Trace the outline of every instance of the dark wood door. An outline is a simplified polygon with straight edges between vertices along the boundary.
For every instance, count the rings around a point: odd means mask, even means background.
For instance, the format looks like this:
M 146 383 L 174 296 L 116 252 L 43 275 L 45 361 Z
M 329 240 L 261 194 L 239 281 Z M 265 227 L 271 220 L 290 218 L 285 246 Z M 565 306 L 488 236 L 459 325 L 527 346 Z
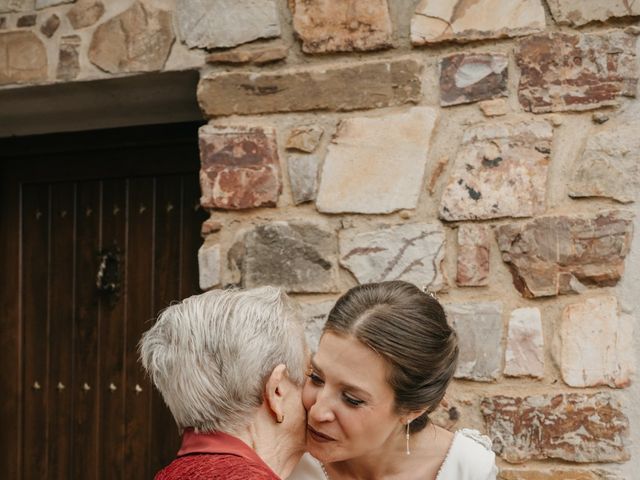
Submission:
M 162 307 L 198 291 L 197 251 L 201 243 L 200 226 L 206 216 L 199 208 L 197 125 L 182 124 L 0 141 L 0 261 L 0 463 L 5 478 L 44 479 L 146 479 L 174 457 L 180 437 L 170 415 L 139 365 L 137 349 L 138 340 Z

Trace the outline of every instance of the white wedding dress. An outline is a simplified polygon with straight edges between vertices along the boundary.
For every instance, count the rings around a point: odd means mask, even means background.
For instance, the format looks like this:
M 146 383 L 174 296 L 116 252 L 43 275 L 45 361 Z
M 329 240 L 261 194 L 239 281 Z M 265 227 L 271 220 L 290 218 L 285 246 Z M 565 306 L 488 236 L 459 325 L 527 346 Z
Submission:
M 437 475 L 435 480 L 496 480 L 498 470 L 495 463 L 495 455 L 491 448 L 491 440 L 477 431 L 469 429 L 462 429 L 455 432 L 454 438 L 444 461 Z M 287 480 L 327 480 L 319 462 L 306 453 Z

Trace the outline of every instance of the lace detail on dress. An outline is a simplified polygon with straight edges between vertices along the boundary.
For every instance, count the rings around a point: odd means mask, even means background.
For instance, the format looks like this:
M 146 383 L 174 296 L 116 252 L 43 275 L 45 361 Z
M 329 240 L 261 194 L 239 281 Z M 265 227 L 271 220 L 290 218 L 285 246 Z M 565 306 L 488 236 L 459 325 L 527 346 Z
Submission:
M 463 435 L 475 441 L 483 446 L 490 451 L 492 450 L 492 441 L 488 436 L 481 434 L 478 430 L 473 429 L 464 428 L 458 431 Z

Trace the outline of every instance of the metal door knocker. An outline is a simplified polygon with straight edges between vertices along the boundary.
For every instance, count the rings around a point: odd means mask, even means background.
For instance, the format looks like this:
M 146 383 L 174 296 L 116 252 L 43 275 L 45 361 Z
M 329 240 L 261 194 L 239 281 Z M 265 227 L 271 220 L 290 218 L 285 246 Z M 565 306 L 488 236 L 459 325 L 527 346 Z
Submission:
M 119 297 L 121 285 L 120 274 L 121 253 L 117 246 L 103 250 L 100 254 L 100 261 L 96 279 L 96 286 L 99 292 L 108 295 L 109 299 L 109 303 L 113 306 L 117 301 Z

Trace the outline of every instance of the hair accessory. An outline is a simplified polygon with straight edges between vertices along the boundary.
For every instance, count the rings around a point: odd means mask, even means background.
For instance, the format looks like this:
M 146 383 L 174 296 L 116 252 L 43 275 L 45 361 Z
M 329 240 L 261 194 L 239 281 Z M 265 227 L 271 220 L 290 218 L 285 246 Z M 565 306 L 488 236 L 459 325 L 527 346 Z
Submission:
M 422 291 L 431 297 L 436 300 L 438 300 L 437 296 L 434 291 L 429 290 L 429 284 L 427 284 L 423 286 Z
M 410 455 L 410 426 L 411 420 L 408 420 L 406 426 L 406 455 Z

